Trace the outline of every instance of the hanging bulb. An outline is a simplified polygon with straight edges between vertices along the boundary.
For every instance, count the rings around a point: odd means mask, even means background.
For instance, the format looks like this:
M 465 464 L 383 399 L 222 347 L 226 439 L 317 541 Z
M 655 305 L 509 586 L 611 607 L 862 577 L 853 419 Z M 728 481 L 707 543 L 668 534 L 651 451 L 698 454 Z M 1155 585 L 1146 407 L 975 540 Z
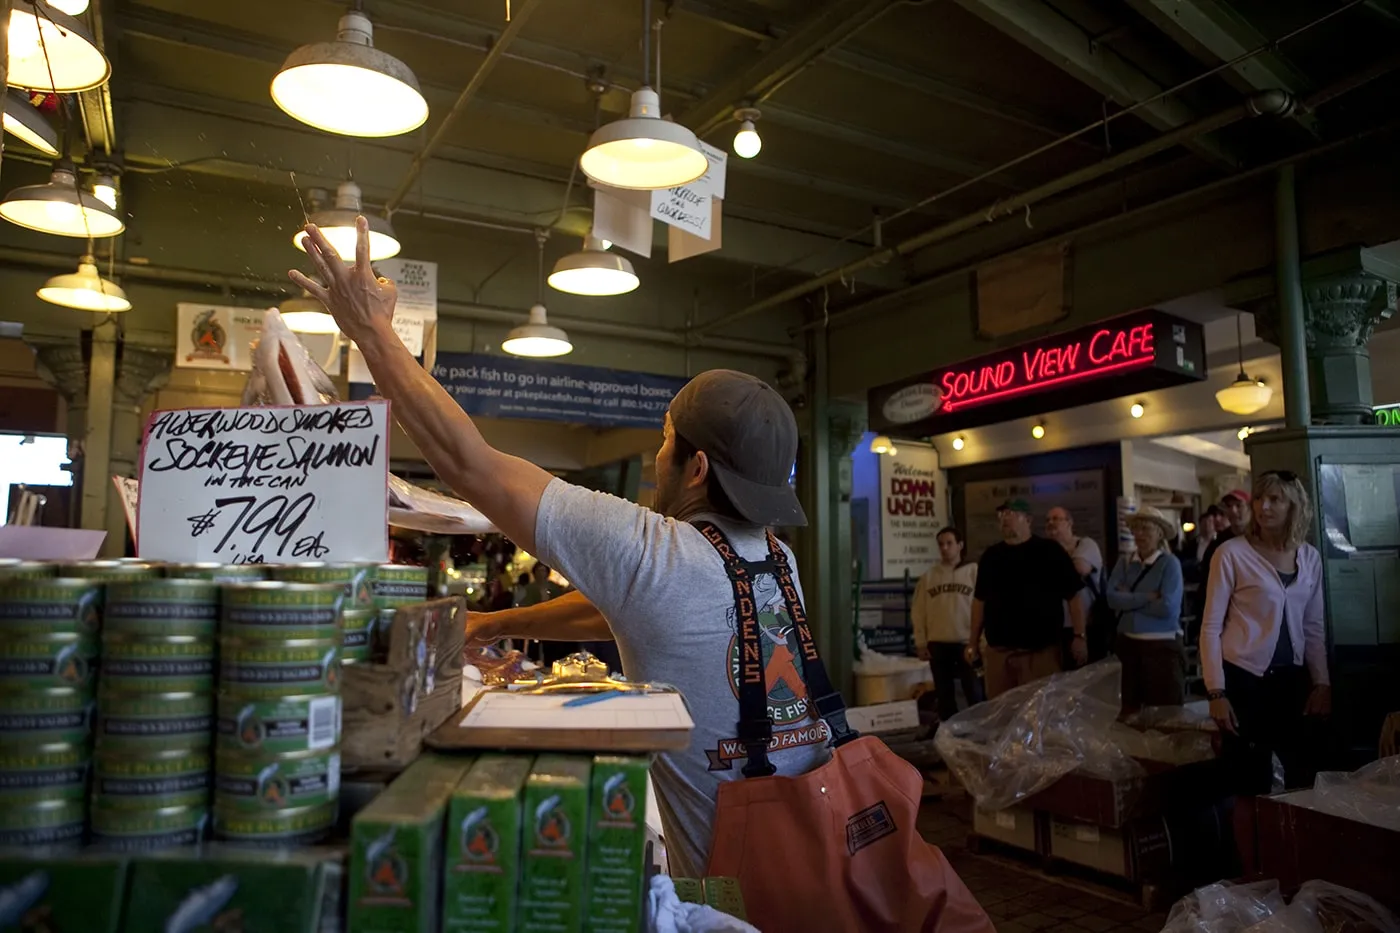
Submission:
M 356 255 L 356 218 L 363 214 L 368 221 L 370 260 L 377 261 L 390 258 L 400 253 L 401 245 L 390 221 L 381 216 L 364 213 L 360 187 L 351 180 L 338 185 L 334 208 L 313 211 L 308 219 L 318 227 L 344 262 L 354 262 Z M 305 231 L 298 230 L 294 235 L 294 245 L 305 253 Z
M 54 8 L 62 12 L 71 16 L 78 16 L 85 12 L 89 6 L 89 0 L 47 0 L 48 4 Z
M 741 125 L 733 140 L 733 151 L 741 158 L 750 159 L 758 155 L 762 147 L 762 141 L 754 125 L 760 117 L 760 111 L 754 107 L 744 106 L 735 109 L 733 116 Z
M 117 206 L 117 192 L 115 180 L 112 176 L 104 174 L 99 176 L 93 186 L 93 193 L 96 198 L 114 211 Z
M 1032 427 L 1031 432 L 1032 437 L 1037 440 L 1043 439 L 1045 435 L 1046 431 L 1045 427 L 1041 424 L 1037 424 Z
M 63 6 L 27 0 L 15 3 L 10 15 L 7 50 L 9 57 L 7 81 L 10 86 L 61 93 L 69 93 L 92 89 L 106 82 L 111 72 L 110 63 L 82 23 L 65 12 Z
M 960 451 L 964 449 L 965 445 L 965 439 L 961 436 L 953 438 L 952 446 L 955 451 Z
M 530 309 L 528 322 L 512 329 L 501 346 L 502 350 L 513 355 L 537 358 L 555 357 L 570 353 L 573 347 L 566 333 L 562 329 L 548 325 L 546 308 L 541 304 L 536 304 Z
M 120 312 L 129 310 L 132 306 L 121 287 L 113 282 L 100 276 L 92 255 L 84 255 L 80 261 L 77 272 L 53 276 L 37 291 L 37 296 L 44 301 L 65 307 L 96 312 Z

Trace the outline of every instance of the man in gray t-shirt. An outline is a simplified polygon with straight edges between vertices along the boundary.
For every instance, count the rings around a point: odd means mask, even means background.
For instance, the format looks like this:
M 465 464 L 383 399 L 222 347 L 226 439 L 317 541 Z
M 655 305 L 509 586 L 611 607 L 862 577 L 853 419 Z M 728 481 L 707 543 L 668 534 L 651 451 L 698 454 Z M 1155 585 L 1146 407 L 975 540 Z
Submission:
M 346 336 L 357 343 L 381 393 L 393 402 L 393 414 L 441 478 L 521 547 L 562 572 L 578 591 L 532 607 L 469 617 L 467 637 L 473 643 L 509 636 L 568 641 L 616 639 L 629 679 L 673 684 L 683 692 L 697 725 L 686 751 L 660 755 L 652 771 L 673 875 L 701 878 L 706 872 L 719 783 L 739 778 L 747 755 L 738 740 L 738 660 L 733 591 L 718 552 L 689 522 L 704 518 L 716 523 L 745 562 L 767 558 L 765 527 L 805 524 L 805 516 L 788 481 L 797 453 L 797 429 L 791 410 L 773 388 L 751 376 L 723 369 L 700 374 L 671 401 L 656 462 L 656 510 L 563 483 L 536 465 L 493 449 L 461 408 L 417 362 L 391 329 L 396 292 L 392 282 L 374 277 L 368 258 L 367 223 L 357 219 L 357 262 L 347 267 L 313 224 L 307 226 L 307 252 L 325 286 L 296 271 L 291 277 L 327 307 Z M 792 620 L 772 574 L 758 571 L 754 581 L 769 713 L 774 729 L 768 758 L 781 775 L 798 775 L 827 760 L 828 729 L 814 717 Z

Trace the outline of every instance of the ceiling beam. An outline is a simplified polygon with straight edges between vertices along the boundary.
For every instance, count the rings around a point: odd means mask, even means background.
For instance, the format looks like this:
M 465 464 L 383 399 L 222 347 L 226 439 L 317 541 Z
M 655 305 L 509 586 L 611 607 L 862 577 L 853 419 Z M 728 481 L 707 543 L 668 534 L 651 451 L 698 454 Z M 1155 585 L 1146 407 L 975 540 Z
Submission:
M 1134 9 L 1202 63 L 1212 66 L 1233 60 L 1268 43 L 1268 39 L 1222 0 L 1128 0 Z M 1300 99 L 1312 89 L 1309 81 L 1277 52 L 1268 51 L 1239 62 L 1225 74 L 1238 91 L 1248 92 L 1281 89 Z M 1319 134 L 1318 121 L 1313 114 L 1299 111 L 1294 120 L 1315 136 Z
M 776 40 L 766 52 L 746 67 L 735 69 L 732 75 L 682 112 L 677 119 L 703 137 L 730 119 L 735 108 L 746 104 L 755 105 L 764 100 L 813 61 L 842 42 L 896 4 L 900 0 L 828 0 L 818 10 L 780 39 Z
M 1170 96 L 1157 99 L 1164 89 L 1129 62 L 1102 44 L 1096 43 L 1077 26 L 1041 0 L 954 0 L 962 7 L 1121 106 L 1128 107 L 1152 100 L 1134 111 L 1140 118 L 1158 130 L 1167 131 L 1189 124 L 1199 117 L 1185 104 Z M 1234 170 L 1242 164 L 1242 159 L 1220 143 L 1204 137 L 1197 137 L 1186 144 L 1192 151 L 1217 164 Z

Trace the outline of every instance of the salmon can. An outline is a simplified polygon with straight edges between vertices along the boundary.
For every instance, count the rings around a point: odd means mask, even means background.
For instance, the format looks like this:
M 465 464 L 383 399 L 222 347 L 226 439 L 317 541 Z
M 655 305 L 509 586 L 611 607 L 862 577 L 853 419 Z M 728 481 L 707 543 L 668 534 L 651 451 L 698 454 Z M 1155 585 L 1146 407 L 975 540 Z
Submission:
M 383 564 L 375 567 L 373 571 L 372 583 L 375 605 L 380 609 L 388 609 L 427 600 L 428 567 L 396 564 Z
M 210 783 L 211 756 L 206 748 L 162 748 L 140 753 L 114 753 L 104 750 L 95 755 L 93 761 L 93 800 L 95 809 L 112 810 L 135 809 L 159 809 L 169 807 L 203 805 L 207 803 Z
M 251 582 L 266 579 L 265 564 L 224 564 L 216 562 L 197 562 L 193 563 L 166 564 L 163 571 L 167 578 L 178 579 L 199 579 L 218 583 Z
M 57 565 L 51 563 L 23 560 L 12 558 L 0 559 L 0 584 L 16 580 L 50 578 L 57 575 Z
M 223 812 L 272 812 L 333 804 L 337 801 L 340 778 L 340 753 L 335 750 L 279 755 L 234 752 L 220 747 L 215 753 L 214 794 L 215 805 Z
M 222 638 L 220 646 L 219 686 L 224 693 L 242 698 L 261 698 L 318 694 L 338 692 L 340 681 L 340 647 L 338 639 L 308 639 L 269 641 Z
M 345 598 L 343 605 L 346 609 L 368 609 L 374 606 L 374 596 L 372 588 L 372 575 L 375 565 L 355 562 L 306 562 L 289 564 L 267 565 L 267 575 L 270 580 L 298 583 L 326 584 L 333 583 L 342 585 Z
M 25 806 L 37 801 L 75 799 L 81 801 L 85 795 L 89 753 L 84 745 L 67 743 L 31 746 L 0 746 L 0 808 Z
M 282 847 L 311 844 L 323 840 L 335 825 L 338 813 L 338 803 L 333 803 L 263 812 L 228 809 L 220 805 L 217 800 L 213 809 L 213 829 L 216 837 L 230 842 L 261 847 Z
M 159 564 L 139 560 L 115 559 L 72 562 L 60 564 L 58 572 L 60 577 L 73 577 L 104 581 L 115 581 L 157 578 L 162 574 Z
M 0 846 L 25 847 L 79 842 L 83 836 L 87 806 L 85 800 L 80 799 L 53 799 L 40 801 L 21 807 L 0 807 Z
M 214 700 L 211 694 L 188 692 L 127 695 L 108 692 L 105 687 L 99 692 L 96 738 L 96 748 L 100 753 L 128 751 L 139 753 L 153 748 L 176 747 L 207 747 L 212 739 Z
M 91 815 L 94 844 L 110 851 L 137 852 L 194 844 L 202 839 L 208 820 L 208 809 L 204 803 L 140 809 L 113 808 L 95 801 Z
M 0 745 L 9 744 L 85 743 L 91 737 L 92 717 L 95 705 L 91 690 L 77 687 L 50 687 L 27 690 L 0 690 Z
M 348 610 L 342 613 L 342 663 L 351 663 L 370 659 L 372 652 L 372 642 L 377 614 L 374 610 Z
M 101 677 L 104 689 L 128 694 L 151 693 L 211 692 L 214 686 L 215 644 L 211 637 L 188 635 L 146 636 L 119 636 L 107 634 L 102 638 Z
M 175 636 L 179 635 L 211 637 L 216 633 L 221 593 L 219 583 L 197 579 L 153 579 L 140 581 L 110 583 L 107 588 L 103 630 L 108 634 L 152 636 Z
M 73 632 L 57 632 L 49 634 L 33 634 L 13 639 L 0 638 L 0 683 L 9 688 L 35 688 L 64 687 L 89 688 L 94 681 L 98 655 L 98 638 Z
M 281 754 L 298 753 L 332 748 L 339 743 L 341 728 L 341 703 L 339 695 L 291 696 L 257 700 L 222 694 L 217 698 L 217 748 L 246 753 Z
M 0 584 L 0 638 L 38 634 L 70 633 L 95 635 L 100 628 L 103 602 L 103 585 L 99 582 L 85 579 L 48 577 L 4 580 Z
M 330 583 L 292 583 L 280 581 L 262 582 L 224 585 L 220 634 L 230 637 L 268 640 L 338 638 L 341 610 L 345 600 L 343 585 Z

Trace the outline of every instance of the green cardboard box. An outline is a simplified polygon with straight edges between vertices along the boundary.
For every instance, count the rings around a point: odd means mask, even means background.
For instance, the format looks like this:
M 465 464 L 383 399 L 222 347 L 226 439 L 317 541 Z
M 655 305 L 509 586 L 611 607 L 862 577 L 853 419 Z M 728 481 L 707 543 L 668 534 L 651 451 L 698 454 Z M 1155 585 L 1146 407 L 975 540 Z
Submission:
M 520 894 L 521 913 L 518 928 L 521 933 L 581 933 L 584 910 L 584 876 L 591 760 L 580 756 L 542 755 L 538 757 L 526 782 Z
M 273 931 L 280 933 L 318 933 L 322 926 L 327 885 L 339 884 L 341 854 L 332 850 L 311 848 L 254 851 L 226 845 L 211 845 L 198 849 L 173 849 L 132 860 L 131 885 L 121 930 L 127 933 L 222 930 Z
M 470 756 L 447 756 L 424 753 L 352 820 L 348 916 L 349 933 L 438 933 L 441 905 L 443 835 L 449 797 L 475 760 Z
M 31 930 L 61 930 L 65 933 L 117 933 L 128 872 L 128 861 L 123 857 L 96 854 L 47 857 L 0 856 L 0 932 L 9 933 Z
M 587 909 L 584 928 L 585 933 L 636 933 L 643 928 L 642 890 L 645 873 L 646 815 L 648 758 L 599 755 L 593 759 L 589 811 L 586 868 Z
M 517 901 L 522 825 L 522 791 L 535 759 L 529 755 L 484 755 L 474 764 L 453 793 L 447 829 L 442 930 L 453 933 L 510 933 L 516 929 Z

